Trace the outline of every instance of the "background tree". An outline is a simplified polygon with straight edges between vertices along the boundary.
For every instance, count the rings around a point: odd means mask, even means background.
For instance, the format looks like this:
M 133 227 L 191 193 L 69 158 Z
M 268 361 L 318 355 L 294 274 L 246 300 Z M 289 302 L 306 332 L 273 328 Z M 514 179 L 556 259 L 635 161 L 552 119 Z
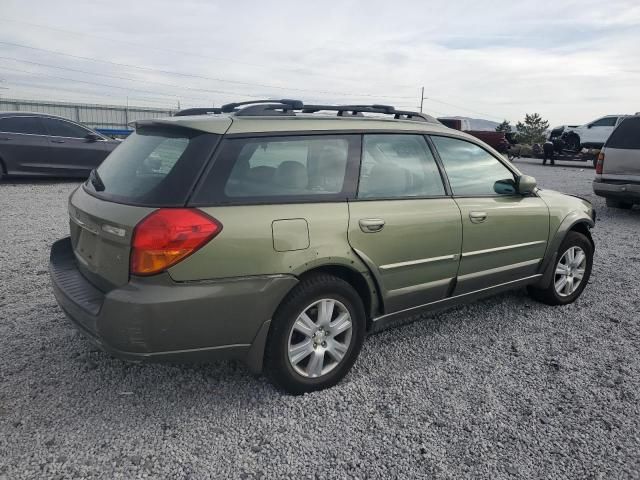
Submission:
M 512 132 L 512 126 L 511 126 L 509 121 L 508 120 L 504 120 L 503 122 L 496 126 L 495 130 L 498 132 L 503 132 L 508 133 Z
M 526 113 L 524 122 L 518 122 L 516 126 L 519 142 L 525 144 L 543 143 L 545 140 L 545 132 L 549 127 L 549 122 L 545 120 L 537 113 L 527 114 Z

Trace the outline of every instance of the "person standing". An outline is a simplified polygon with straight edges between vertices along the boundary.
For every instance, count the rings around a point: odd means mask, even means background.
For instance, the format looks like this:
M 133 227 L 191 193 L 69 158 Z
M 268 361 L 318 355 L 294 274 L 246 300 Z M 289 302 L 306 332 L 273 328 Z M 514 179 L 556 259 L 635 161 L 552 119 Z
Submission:
M 543 165 L 546 165 L 548 159 L 549 161 L 550 159 L 550 165 L 555 165 L 555 161 L 554 157 L 555 151 L 554 143 L 550 141 L 546 141 L 543 146 Z

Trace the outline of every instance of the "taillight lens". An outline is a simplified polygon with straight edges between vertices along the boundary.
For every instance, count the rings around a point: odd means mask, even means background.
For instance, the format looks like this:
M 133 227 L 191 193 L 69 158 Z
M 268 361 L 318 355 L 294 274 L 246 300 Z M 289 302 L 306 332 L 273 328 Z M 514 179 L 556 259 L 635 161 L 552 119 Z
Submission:
M 132 241 L 132 248 L 130 260 L 130 273 L 136 275 L 152 275 L 163 271 L 195 252 L 221 232 L 222 226 L 217 220 L 198 210 L 190 209 L 159 209 L 144 218 L 134 229 Z
M 603 172 L 603 167 L 605 156 L 604 152 L 600 152 L 597 159 L 596 168 L 596 174 L 602 174 Z

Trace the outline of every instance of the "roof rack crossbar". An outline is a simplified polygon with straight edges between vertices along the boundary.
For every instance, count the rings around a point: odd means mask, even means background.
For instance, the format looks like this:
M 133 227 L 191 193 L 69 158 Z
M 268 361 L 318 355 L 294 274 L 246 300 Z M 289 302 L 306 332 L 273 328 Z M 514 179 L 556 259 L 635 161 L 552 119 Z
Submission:
M 181 110 L 175 113 L 174 116 L 181 116 L 200 115 L 215 114 L 219 114 L 223 112 L 220 108 L 208 107 L 203 107 L 201 108 L 192 108 Z
M 348 116 L 362 117 L 364 113 L 370 113 L 392 115 L 394 119 L 434 122 L 433 118 L 428 115 L 417 112 L 400 110 L 396 110 L 394 106 L 378 104 L 366 105 L 359 104 L 349 105 L 305 105 L 301 100 L 287 99 L 267 99 L 263 100 L 253 100 L 226 104 L 219 108 L 194 108 L 180 111 L 175 116 L 207 114 L 212 113 L 232 113 L 237 116 L 295 116 L 295 110 L 304 113 L 314 113 L 322 111 L 335 111 L 339 117 Z

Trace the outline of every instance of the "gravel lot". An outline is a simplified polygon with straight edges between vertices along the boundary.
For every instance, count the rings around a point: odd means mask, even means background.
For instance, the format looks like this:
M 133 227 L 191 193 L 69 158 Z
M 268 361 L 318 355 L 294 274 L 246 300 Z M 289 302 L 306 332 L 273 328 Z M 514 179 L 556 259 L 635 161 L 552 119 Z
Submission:
M 640 283 L 637 276 L 640 271 L 640 210 L 609 210 L 590 188 L 594 169 L 575 165 L 542 168 L 539 161 L 524 159 L 515 163 L 543 186 L 587 197 L 596 204 L 599 221 L 593 233 L 598 247 L 591 282 L 579 302 L 562 308 L 542 306 L 519 291 L 453 310 L 369 338 L 350 376 L 334 389 L 295 398 L 278 393 L 265 379 L 251 376 L 240 363 L 191 366 L 127 364 L 97 350 L 70 326 L 51 294 L 47 271 L 48 251 L 51 242 L 67 234 L 66 199 L 76 183 L 19 181 L 0 183 L 0 478 L 377 478 L 640 478 Z

